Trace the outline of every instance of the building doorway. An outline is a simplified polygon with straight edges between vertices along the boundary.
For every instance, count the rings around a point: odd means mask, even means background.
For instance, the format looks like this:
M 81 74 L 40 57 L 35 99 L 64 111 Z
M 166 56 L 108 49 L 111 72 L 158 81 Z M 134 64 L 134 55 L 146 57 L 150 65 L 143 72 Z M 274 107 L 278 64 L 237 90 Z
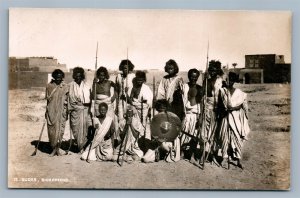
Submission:
M 244 77 L 245 79 L 245 84 L 250 84 L 250 77 L 249 73 L 245 73 Z

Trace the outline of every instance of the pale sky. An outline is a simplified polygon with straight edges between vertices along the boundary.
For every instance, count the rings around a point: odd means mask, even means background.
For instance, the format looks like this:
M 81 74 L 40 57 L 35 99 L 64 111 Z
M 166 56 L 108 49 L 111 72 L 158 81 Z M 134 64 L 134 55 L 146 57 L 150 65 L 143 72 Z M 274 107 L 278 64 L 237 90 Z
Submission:
M 79 65 L 85 68 L 95 69 L 96 45 L 99 41 L 98 66 L 105 66 L 110 69 L 117 69 L 121 60 L 126 59 L 128 47 L 128 57 L 133 63 L 136 69 L 163 69 L 168 59 L 174 59 L 178 64 L 180 70 L 185 71 L 194 68 L 205 70 L 208 40 L 209 42 L 209 60 L 220 60 L 223 65 L 237 63 L 239 67 L 244 67 L 245 62 L 244 58 L 246 54 L 273 54 L 284 55 L 286 63 L 291 63 L 291 12 L 283 11 L 203 11 L 181 10 L 116 10 L 93 9 L 15 8 L 9 10 L 9 56 L 25 57 L 30 56 L 53 56 L 61 63 L 67 64 L 68 69 Z

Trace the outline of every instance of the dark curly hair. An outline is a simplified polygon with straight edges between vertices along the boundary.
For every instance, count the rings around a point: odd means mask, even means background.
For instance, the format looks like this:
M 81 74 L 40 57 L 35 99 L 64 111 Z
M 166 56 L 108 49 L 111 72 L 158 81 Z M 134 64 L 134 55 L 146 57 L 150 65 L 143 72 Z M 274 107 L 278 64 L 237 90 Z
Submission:
M 104 72 L 106 80 L 107 78 L 108 80 L 110 76 L 109 75 L 108 71 L 105 67 L 102 66 L 97 70 L 96 74 L 98 78 L 101 72 Z
M 188 78 L 190 78 L 190 76 L 194 73 L 196 73 L 198 78 L 200 75 L 200 74 L 199 70 L 198 70 L 194 68 L 192 70 L 191 68 L 188 72 Z
M 52 77 L 55 79 L 59 73 L 60 74 L 61 74 L 64 79 L 65 75 L 63 71 L 59 69 L 55 69 L 52 73 Z
M 219 61 L 213 60 L 212 59 L 209 63 L 208 71 L 209 73 L 213 71 L 215 71 L 217 75 L 223 75 L 224 73 L 222 69 L 221 68 L 221 62 Z
M 107 103 L 102 102 L 102 103 L 99 104 L 99 111 L 101 106 L 102 106 L 106 108 L 107 110 L 108 108 L 108 107 Z
M 169 109 L 169 104 L 167 100 L 165 99 L 159 99 L 161 100 L 157 100 L 155 104 L 155 109 L 158 111 L 163 107 L 167 109 L 165 110 Z
M 74 79 L 77 73 L 81 73 L 83 77 L 84 80 L 85 78 L 85 72 L 83 68 L 81 67 L 75 67 L 73 70 L 73 76 L 72 74 L 73 79 Z
M 134 66 L 130 60 L 126 59 L 125 59 L 123 60 L 122 60 L 119 66 L 119 71 L 122 71 L 125 65 L 128 65 L 128 69 L 129 73 L 131 71 L 133 71 L 134 67 Z
M 140 78 L 144 80 L 145 83 L 146 81 L 146 73 L 143 71 L 137 70 L 135 74 L 135 79 L 138 78 Z
M 176 75 L 179 71 L 178 65 L 177 64 L 175 60 L 171 59 L 170 60 L 166 62 L 166 64 L 164 68 L 164 71 L 167 72 L 167 68 L 172 65 L 173 66 L 174 66 L 175 73 Z
M 239 80 L 239 75 L 233 72 L 229 72 L 228 77 L 228 78 L 233 80 L 233 82 L 238 82 Z

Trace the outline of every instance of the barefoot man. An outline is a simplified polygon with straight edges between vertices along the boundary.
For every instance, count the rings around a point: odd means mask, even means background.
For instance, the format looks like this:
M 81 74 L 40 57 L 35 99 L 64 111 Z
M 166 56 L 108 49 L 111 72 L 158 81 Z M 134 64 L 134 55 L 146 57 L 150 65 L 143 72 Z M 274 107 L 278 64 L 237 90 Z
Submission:
M 192 69 L 188 71 L 188 76 L 189 82 L 185 84 L 184 83 L 183 96 L 185 112 L 185 116 L 182 123 L 181 142 L 182 152 L 187 155 L 187 157 L 192 159 L 197 145 L 198 139 L 199 125 L 201 110 L 201 103 L 203 95 L 203 91 L 201 86 L 196 83 L 199 77 L 200 73 L 197 69 Z
M 246 140 L 250 130 L 248 122 L 248 113 L 247 94 L 239 89 L 234 87 L 234 83 L 238 81 L 238 75 L 232 72 L 229 72 L 229 84 L 227 88 L 220 88 L 220 97 L 222 102 L 223 108 L 225 112 L 222 114 L 221 121 L 219 128 L 219 133 L 217 138 L 218 154 L 220 156 L 223 158 L 222 167 L 226 167 L 230 164 L 229 157 L 237 162 L 237 166 L 243 170 L 243 166 L 241 162 L 243 145 Z
M 222 77 L 224 73 L 221 67 L 221 61 L 211 60 L 209 63 L 207 77 L 206 75 L 207 80 L 204 79 L 203 86 L 208 90 L 205 90 L 207 94 L 203 102 L 205 112 L 202 113 L 205 115 L 202 120 L 201 133 L 201 138 L 205 144 L 205 156 L 206 160 L 210 155 L 215 164 L 219 166 L 219 165 L 214 156 L 215 151 L 213 147 L 215 144 L 215 139 L 217 124 L 219 95 L 219 91 L 222 86 L 223 79 Z M 206 84 L 207 81 L 207 86 Z
M 73 77 L 74 81 L 70 83 L 69 98 L 70 125 L 72 131 L 77 143 L 78 149 L 81 153 L 87 145 L 88 137 L 88 130 L 91 124 L 91 120 L 89 112 L 90 106 L 90 99 L 91 89 L 89 84 L 85 80 L 85 73 L 83 68 L 79 67 L 75 67 L 73 70 Z
M 68 86 L 63 81 L 64 76 L 64 72 L 59 69 L 55 69 L 52 74 L 52 81 L 47 85 L 46 90 L 46 95 L 47 103 L 45 117 L 47 121 L 48 135 L 50 144 L 53 150 L 50 156 L 56 155 L 60 156 L 61 154 L 59 150 L 61 145 L 61 143 L 65 128 L 65 124 L 67 119 L 67 108 L 68 90 Z
M 149 112 L 151 112 L 149 108 L 152 108 L 153 97 L 153 93 L 150 88 L 150 87 L 145 84 L 146 80 L 146 73 L 142 71 L 136 71 L 136 75 L 134 79 L 133 80 L 133 87 L 128 90 L 128 99 L 129 97 L 128 103 L 132 105 L 137 111 L 139 117 L 144 128 L 144 133 L 143 133 L 139 135 L 143 136 L 148 139 L 151 139 L 150 129 L 147 125 L 147 117 Z

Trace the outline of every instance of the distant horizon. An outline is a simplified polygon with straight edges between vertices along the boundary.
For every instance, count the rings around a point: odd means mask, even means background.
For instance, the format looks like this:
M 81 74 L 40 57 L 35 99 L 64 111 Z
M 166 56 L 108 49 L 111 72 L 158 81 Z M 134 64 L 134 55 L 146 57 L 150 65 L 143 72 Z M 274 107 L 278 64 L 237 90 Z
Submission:
M 52 56 L 35 56 L 21 57 L 11 56 L 8 58 L 50 58 L 57 59 L 58 63 L 62 65 L 66 65 L 66 68 L 68 71 L 76 67 L 81 67 L 87 70 L 94 71 L 95 71 L 95 68 L 88 68 L 81 66 L 77 65 L 79 66 L 70 67 L 72 68 L 68 67 L 65 63 L 60 63 L 58 59 L 56 57 Z M 153 70 L 164 71 L 164 69 L 158 68 L 143 69 L 139 69 L 135 68 L 134 71 L 141 70 L 148 70 L 146 71 Z M 259 55 L 280 55 L 282 54 L 277 54 L 267 53 L 269 54 L 265 53 L 267 54 L 247 54 L 244 56 Z M 111 71 L 119 71 L 118 68 L 114 69 L 108 66 L 102 66 L 104 67 Z M 205 72 L 206 68 L 205 69 L 201 69 L 194 67 L 196 69 L 200 71 L 201 72 Z M 244 67 L 240 67 L 240 65 L 237 65 L 235 68 L 240 69 L 245 68 L 245 64 Z M 179 72 L 188 72 L 188 70 L 181 70 L 180 66 L 179 68 Z M 232 65 L 228 65 L 228 69 L 232 69 L 234 68 Z M 290 62 L 286 62 L 285 60 L 285 64 L 291 64 Z M 222 64 L 222 67 L 226 67 L 227 65 Z M 208 62 L 212 60 L 216 60 L 217 59 L 212 59 L 208 61 Z M 102 65 L 98 66 L 97 67 L 97 68 L 101 67 Z M 194 68 L 189 68 L 192 69 Z
M 85 9 L 43 8 L 9 8 L 9 56 L 24 57 L 36 56 L 41 57 L 51 56 L 57 59 L 69 69 L 79 66 L 91 70 L 95 64 L 97 41 L 98 43 L 98 65 L 103 65 L 110 69 L 117 69 L 121 60 L 128 57 L 136 67 L 142 70 L 149 68 L 149 64 L 153 69 L 162 69 L 169 59 L 175 59 L 181 71 L 187 71 L 192 68 L 196 68 L 200 70 L 205 70 L 207 54 L 210 60 L 218 60 L 225 66 L 232 67 L 232 63 L 237 63 L 237 68 L 245 68 L 245 55 L 256 54 L 271 54 L 284 55 L 286 63 L 291 63 L 291 12 L 287 11 L 212 11 L 190 10 L 138 10 Z

